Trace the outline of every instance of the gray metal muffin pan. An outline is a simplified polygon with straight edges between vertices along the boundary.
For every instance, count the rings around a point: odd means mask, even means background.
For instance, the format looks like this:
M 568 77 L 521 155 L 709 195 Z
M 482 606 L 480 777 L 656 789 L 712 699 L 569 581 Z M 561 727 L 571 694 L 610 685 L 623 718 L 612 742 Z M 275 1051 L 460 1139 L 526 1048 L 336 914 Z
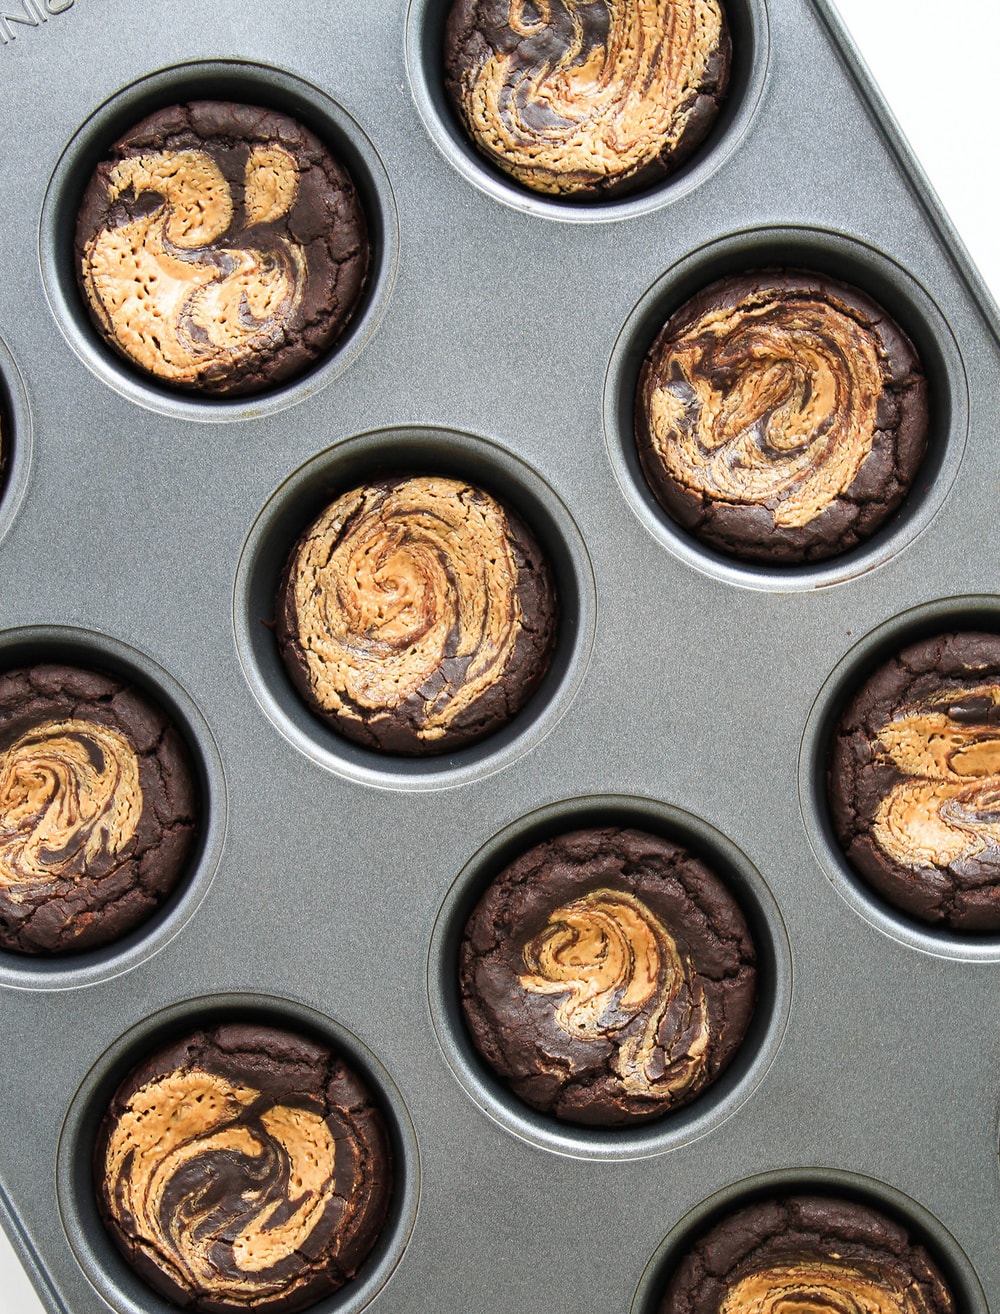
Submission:
M 0 659 L 5 664 L 57 655 L 129 672 L 174 712 L 199 761 L 207 824 L 189 882 L 158 918 L 121 945 L 58 962 L 0 959 L 0 1213 L 49 1310 L 165 1312 L 109 1248 L 90 1203 L 89 1152 L 103 1099 L 122 1072 L 162 1036 L 220 1014 L 283 1018 L 326 1034 L 369 1076 L 391 1124 L 400 1185 L 384 1239 L 356 1282 L 317 1310 L 649 1313 L 687 1230 L 753 1191 L 818 1186 L 856 1193 L 904 1216 L 949 1271 L 965 1314 L 1000 1304 L 1000 1045 L 995 1041 L 1000 945 L 922 930 L 879 904 L 846 870 L 830 837 L 822 796 L 823 749 L 839 699 L 874 659 L 920 633 L 968 623 L 999 629 L 996 449 L 1000 362 L 994 309 L 823 0 L 729 0 L 738 54 L 731 103 L 705 151 L 674 180 L 632 200 L 586 208 L 530 196 L 488 172 L 458 138 L 440 92 L 441 0 L 237 5 L 205 0 L 189 17 L 111 0 L 62 0 L 0 45 L 5 124 L 0 193 L 0 376 L 13 457 L 0 507 Z M 746 907 L 761 946 L 761 1003 L 747 1047 L 720 1086 L 674 1118 L 625 1133 L 561 1127 L 522 1108 L 478 1064 L 456 1014 L 453 962 L 462 916 L 496 865 L 549 829 L 611 817 L 666 830 L 711 857 Z M 920 347 L 936 399 L 926 475 L 889 528 L 851 556 L 812 569 L 739 567 L 694 545 L 664 521 L 641 481 L 629 443 L 631 391 L 643 350 L 670 307 L 716 274 L 771 261 L 813 266 L 867 287 L 893 311 Z M 138 378 L 99 346 L 75 298 L 69 249 L 78 189 L 104 144 L 148 109 L 194 94 L 267 102 L 297 115 L 333 143 L 356 172 L 377 241 L 372 290 L 343 347 L 311 374 L 264 398 L 215 403 L 174 395 Z M 544 688 L 505 734 L 451 757 L 404 763 L 346 745 L 298 707 L 278 667 L 266 619 L 282 552 L 329 488 L 394 462 L 475 477 L 518 505 L 551 552 L 563 606 L 557 658 Z

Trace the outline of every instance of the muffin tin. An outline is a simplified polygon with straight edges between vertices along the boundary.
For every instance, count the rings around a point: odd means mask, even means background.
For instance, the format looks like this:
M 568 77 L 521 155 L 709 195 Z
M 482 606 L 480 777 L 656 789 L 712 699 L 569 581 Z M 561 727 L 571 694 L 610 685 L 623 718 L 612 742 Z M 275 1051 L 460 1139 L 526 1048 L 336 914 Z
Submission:
M 490 172 L 459 136 L 440 89 L 440 0 L 242 8 L 210 1 L 173 29 L 117 0 L 61 0 L 35 25 L 0 22 L 6 122 L 0 209 L 7 246 L 0 296 L 0 380 L 12 454 L 0 507 L 0 660 L 7 666 L 64 657 L 129 674 L 174 714 L 198 763 L 207 824 L 188 883 L 151 923 L 115 946 L 60 961 L 1 957 L 0 1214 L 50 1311 L 165 1314 L 168 1308 L 121 1264 L 91 1206 L 90 1155 L 103 1101 L 140 1054 L 196 1022 L 242 1016 L 296 1024 L 332 1041 L 381 1096 L 400 1178 L 386 1232 L 358 1279 L 318 1311 L 654 1311 L 671 1260 L 692 1229 L 762 1190 L 830 1188 L 903 1216 L 951 1276 L 963 1314 L 983 1314 L 1000 1295 L 999 1052 L 993 1034 L 1000 942 L 922 929 L 878 902 L 842 863 L 826 815 L 822 773 L 831 723 L 850 688 L 888 652 L 925 633 L 964 626 L 1000 630 L 995 541 L 995 406 L 1000 358 L 991 306 L 823 0 L 728 0 L 737 55 L 729 104 L 707 145 L 675 179 L 622 202 L 587 206 L 536 198 Z M 460 1023 L 455 982 L 456 938 L 482 884 L 515 854 L 554 830 L 613 820 L 659 830 L 708 856 L 742 902 L 760 948 L 761 998 L 750 1038 L 720 1085 L 674 1117 L 630 1131 L 585 1130 L 533 1115 L 483 1069 Z M 101 148 L 155 106 L 202 94 L 276 105 L 326 137 L 356 173 L 377 252 L 368 299 L 341 348 L 309 375 L 260 398 L 217 402 L 173 394 L 135 376 L 96 341 L 75 292 L 69 256 L 77 199 Z M 713 277 L 773 262 L 810 266 L 868 289 L 901 321 L 922 354 L 935 399 L 925 475 L 891 525 L 854 553 L 816 567 L 744 566 L 699 547 L 668 523 L 643 482 L 630 438 L 633 388 L 643 353 L 671 309 Z M 305 712 L 283 675 L 268 622 L 284 554 L 311 515 L 352 478 L 414 465 L 477 480 L 518 507 L 549 552 L 563 605 L 556 658 L 540 693 L 504 732 L 457 754 L 420 761 L 383 757 L 342 740 Z

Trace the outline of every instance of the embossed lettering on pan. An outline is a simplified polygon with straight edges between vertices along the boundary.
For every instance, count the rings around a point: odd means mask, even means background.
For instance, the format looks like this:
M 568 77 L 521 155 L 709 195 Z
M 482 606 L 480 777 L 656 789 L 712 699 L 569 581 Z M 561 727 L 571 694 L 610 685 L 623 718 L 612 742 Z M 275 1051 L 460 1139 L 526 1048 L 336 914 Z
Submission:
M 12 3 L 7 3 L 0 15 L 0 45 L 7 45 L 16 40 L 19 28 L 36 28 L 48 21 L 49 16 L 60 14 L 71 8 L 76 0 L 20 0 L 20 13 L 15 7 L 17 0 Z
M 369 256 L 366 221 L 350 175 L 312 133 L 290 118 L 270 110 L 224 102 L 198 101 L 158 110 L 123 136 L 94 174 L 79 212 L 76 247 L 79 279 L 86 306 L 102 337 L 137 368 L 173 386 L 213 395 L 255 393 L 301 373 L 334 346 L 355 314 L 366 284 Z
M 860 290 L 813 273 L 774 270 L 723 279 L 695 295 L 671 316 L 647 354 L 639 379 L 635 420 L 636 441 L 643 472 L 660 505 L 681 525 L 711 547 L 745 560 L 790 564 L 827 559 L 852 549 L 875 533 L 900 506 L 927 452 L 928 389 L 914 346 L 883 309 Z
M 834 827 L 848 859 L 869 885 L 895 906 L 924 922 L 958 931 L 993 932 L 1000 930 L 1000 636 L 975 631 L 940 636 L 910 645 L 876 671 L 856 693 L 838 721 L 830 754 L 828 788 Z
M 450 11 L 445 40 L 445 81 L 463 126 L 478 150 L 497 167 L 533 191 L 576 199 L 607 198 L 633 192 L 664 177 L 689 158 L 707 136 L 727 89 L 731 52 L 727 22 L 721 0 L 456 0 Z

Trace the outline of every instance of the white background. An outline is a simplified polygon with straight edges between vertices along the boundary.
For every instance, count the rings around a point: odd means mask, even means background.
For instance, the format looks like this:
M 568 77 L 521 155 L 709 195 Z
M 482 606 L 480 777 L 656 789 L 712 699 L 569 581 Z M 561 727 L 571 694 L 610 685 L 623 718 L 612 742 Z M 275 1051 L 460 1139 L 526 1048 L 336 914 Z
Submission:
M 996 0 L 838 0 L 840 12 L 901 126 L 995 298 L 1000 302 L 1000 107 L 996 55 L 1000 48 L 1000 3 Z M 44 1314 L 5 1238 L 0 1232 L 0 1314 Z

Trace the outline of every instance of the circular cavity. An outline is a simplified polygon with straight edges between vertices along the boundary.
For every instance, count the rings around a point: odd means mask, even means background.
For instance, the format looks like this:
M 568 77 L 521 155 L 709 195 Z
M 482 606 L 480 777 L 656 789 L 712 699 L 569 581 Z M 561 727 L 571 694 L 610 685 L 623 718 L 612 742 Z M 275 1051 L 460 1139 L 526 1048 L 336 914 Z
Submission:
M 742 137 L 762 93 L 768 62 L 768 28 L 764 0 L 723 0 L 732 48 L 727 90 L 717 117 L 699 137 L 689 139 L 693 153 L 675 159 L 675 169 L 665 181 L 647 171 L 634 177 L 634 185 L 643 189 L 618 200 L 553 199 L 528 189 L 493 166 L 474 146 L 447 91 L 446 29 L 453 0 L 410 0 L 407 18 L 406 58 L 412 94 L 431 138 L 448 161 L 472 183 L 497 200 L 518 209 L 552 219 L 582 222 L 606 221 L 649 211 L 696 188 L 727 158 Z M 579 0 L 559 0 L 552 8 L 552 25 L 581 23 Z M 536 19 L 511 1 L 511 8 L 521 10 L 520 26 L 536 27 L 545 24 L 540 12 Z
M 73 137 L 56 166 L 43 203 L 40 236 L 40 258 L 47 297 L 58 324 L 77 354 L 101 379 L 134 402 L 178 418 L 209 421 L 244 419 L 280 410 L 326 385 L 353 360 L 373 331 L 385 305 L 395 275 L 398 247 L 398 227 L 392 189 L 376 151 L 353 119 L 319 89 L 281 70 L 239 61 L 195 62 L 163 70 L 125 88 L 102 105 Z M 258 107 L 289 117 L 317 137 L 352 178 L 367 227 L 370 256 L 366 288 L 341 337 L 290 382 L 276 381 L 266 392 L 246 398 L 186 396 L 117 353 L 102 339 L 78 285 L 75 246 L 77 220 L 91 179 L 115 142 L 146 118 L 172 106 L 208 101 Z M 262 185 L 256 188 L 262 218 L 269 209 L 268 187 L 276 178 L 273 166 L 256 171 Z M 136 223 L 148 225 L 149 214 L 139 205 Z M 284 243 L 282 253 L 291 260 L 295 243 Z M 275 238 L 273 224 L 268 220 L 268 242 Z M 245 238 L 251 248 L 252 228 Z
M 0 339 L 0 541 L 11 527 L 27 488 L 31 454 L 31 417 L 22 377 L 5 343 Z
M 156 953 L 177 934 L 205 896 L 215 872 L 225 833 L 226 797 L 221 761 L 209 728 L 186 693 L 161 668 L 140 653 L 104 636 L 76 629 L 40 627 L 0 632 L 0 673 L 51 664 L 105 675 L 127 682 L 161 711 L 177 732 L 188 767 L 197 807 L 197 823 L 183 860 L 183 874 L 151 915 L 111 942 L 76 952 L 40 955 L 0 950 L 0 983 L 28 989 L 56 989 L 76 987 L 111 978 Z M 144 726 L 142 714 L 134 707 L 120 724 Z M 136 767 L 141 779 L 151 783 L 140 757 Z M 105 736 L 118 742 L 118 719 Z M 103 747 L 106 756 L 115 746 L 108 742 Z
M 185 1001 L 139 1023 L 102 1055 L 85 1078 L 71 1104 L 61 1134 L 57 1157 L 57 1190 L 61 1219 L 72 1249 L 92 1284 L 105 1300 L 124 1314 L 169 1314 L 178 1307 L 150 1287 L 123 1258 L 98 1215 L 95 1152 L 103 1119 L 116 1091 L 132 1070 L 155 1052 L 209 1028 L 230 1026 L 271 1027 L 291 1031 L 328 1048 L 358 1075 L 371 1096 L 387 1132 L 394 1181 L 387 1216 L 374 1245 L 354 1277 L 335 1294 L 318 1298 L 318 1303 L 308 1306 L 319 1314 L 354 1314 L 368 1305 L 396 1268 L 412 1230 L 420 1191 L 416 1136 L 403 1100 L 385 1069 L 358 1039 L 335 1022 L 296 1002 L 262 996 L 230 995 Z
M 711 1314 L 758 1304 L 749 1299 L 737 1306 L 753 1271 L 759 1273 L 759 1309 L 773 1308 L 767 1299 L 767 1276 L 779 1277 L 767 1264 L 782 1256 L 780 1239 L 783 1227 L 791 1248 L 807 1252 L 812 1262 L 806 1276 L 808 1291 L 827 1308 L 858 1308 L 847 1296 L 851 1281 L 873 1284 L 862 1306 L 883 1312 L 912 1309 L 928 1314 L 985 1314 L 988 1307 L 975 1271 L 954 1238 L 928 1210 L 890 1186 L 852 1173 L 824 1169 L 770 1172 L 724 1188 L 692 1210 L 673 1227 L 652 1258 L 639 1284 L 630 1314 L 672 1314 L 681 1310 Z M 944 1289 L 952 1298 L 909 1305 L 896 1281 L 912 1263 L 922 1296 L 936 1297 Z M 713 1282 L 698 1281 L 697 1249 L 711 1233 L 716 1238 Z M 813 1265 L 833 1260 L 833 1268 L 820 1274 Z M 875 1278 L 875 1265 L 884 1269 L 885 1286 Z M 733 1293 L 727 1305 L 722 1288 Z
M 573 799 L 548 806 L 521 819 L 501 831 L 471 858 L 452 886 L 439 913 L 432 936 L 428 974 L 430 1006 L 438 1040 L 456 1076 L 478 1107 L 508 1131 L 541 1147 L 569 1157 L 626 1160 L 664 1153 L 699 1138 L 723 1122 L 753 1093 L 776 1054 L 784 1032 L 791 988 L 791 959 L 786 932 L 777 907 L 761 876 L 731 842 L 699 818 L 654 800 L 608 795 Z M 463 936 L 473 910 L 498 874 L 536 845 L 579 829 L 622 827 L 644 831 L 676 843 L 707 865 L 717 876 L 743 913 L 756 951 L 757 991 L 753 1013 L 742 1041 L 724 1072 L 696 1100 L 652 1121 L 626 1126 L 579 1126 L 538 1111 L 517 1097 L 480 1053 L 467 1026 L 459 986 Z
M 867 540 L 895 511 L 913 483 L 925 454 L 928 422 L 926 380 L 911 344 L 881 306 L 857 289 L 811 272 L 787 270 L 725 278 L 700 291 L 671 317 L 648 352 L 640 375 L 636 404 L 636 440 L 641 468 L 663 510 L 702 543 L 737 560 L 785 565 L 833 559 Z
M 612 463 L 623 492 L 641 521 L 666 548 L 695 568 L 743 587 L 784 591 L 812 589 L 854 578 L 895 556 L 924 529 L 939 509 L 954 481 L 964 449 L 968 425 L 968 384 L 957 344 L 937 306 L 911 276 L 878 251 L 862 243 L 823 230 L 790 228 L 748 230 L 708 244 L 669 269 L 634 308 L 613 350 L 605 388 L 605 428 Z M 886 309 L 914 346 L 927 382 L 929 420 L 926 451 L 918 478 L 894 515 L 860 545 L 828 561 L 785 565 L 740 561 L 694 537 L 664 511 L 644 475 L 635 438 L 637 390 L 647 352 L 671 316 L 694 296 L 720 280 L 741 278 L 758 270 L 801 270 L 854 288 Z
M 418 475 L 367 483 L 336 498 L 302 534 L 285 565 L 277 618 L 279 647 L 291 680 L 314 713 L 351 741 L 382 752 L 414 756 L 447 753 L 483 739 L 509 722 L 527 703 L 547 671 L 556 634 L 557 603 L 549 567 L 533 535 L 516 514 L 485 491 L 460 480 Z
M 941 600 L 918 607 L 888 621 L 863 638 L 848 652 L 824 683 L 807 719 L 799 756 L 799 792 L 801 813 L 815 854 L 837 890 L 856 911 L 893 939 L 937 956 L 975 961 L 1000 960 L 1000 932 L 966 932 L 923 922 L 888 902 L 851 864 L 839 842 L 828 791 L 828 772 L 838 724 L 845 710 L 864 684 L 900 651 L 947 634 L 978 632 L 1000 637 L 1000 598 L 969 596 Z M 893 786 L 901 776 L 892 770 Z
M 596 608 L 593 575 L 582 537 L 558 497 L 536 474 L 511 455 L 481 439 L 444 430 L 410 428 L 379 431 L 347 440 L 303 465 L 272 497 L 256 521 L 242 553 L 236 577 L 234 614 L 237 644 L 246 677 L 262 708 L 288 740 L 320 764 L 343 775 L 387 788 L 434 789 L 481 777 L 504 766 L 543 738 L 566 710 L 583 675 L 592 645 Z M 546 675 L 524 708 L 503 727 L 479 742 L 438 756 L 413 758 L 376 751 L 347 739 L 314 714 L 300 696 L 284 664 L 274 629 L 286 563 L 301 533 L 335 497 L 361 485 L 416 474 L 466 480 L 496 498 L 522 520 L 540 546 L 554 581 L 558 618 L 553 654 Z

